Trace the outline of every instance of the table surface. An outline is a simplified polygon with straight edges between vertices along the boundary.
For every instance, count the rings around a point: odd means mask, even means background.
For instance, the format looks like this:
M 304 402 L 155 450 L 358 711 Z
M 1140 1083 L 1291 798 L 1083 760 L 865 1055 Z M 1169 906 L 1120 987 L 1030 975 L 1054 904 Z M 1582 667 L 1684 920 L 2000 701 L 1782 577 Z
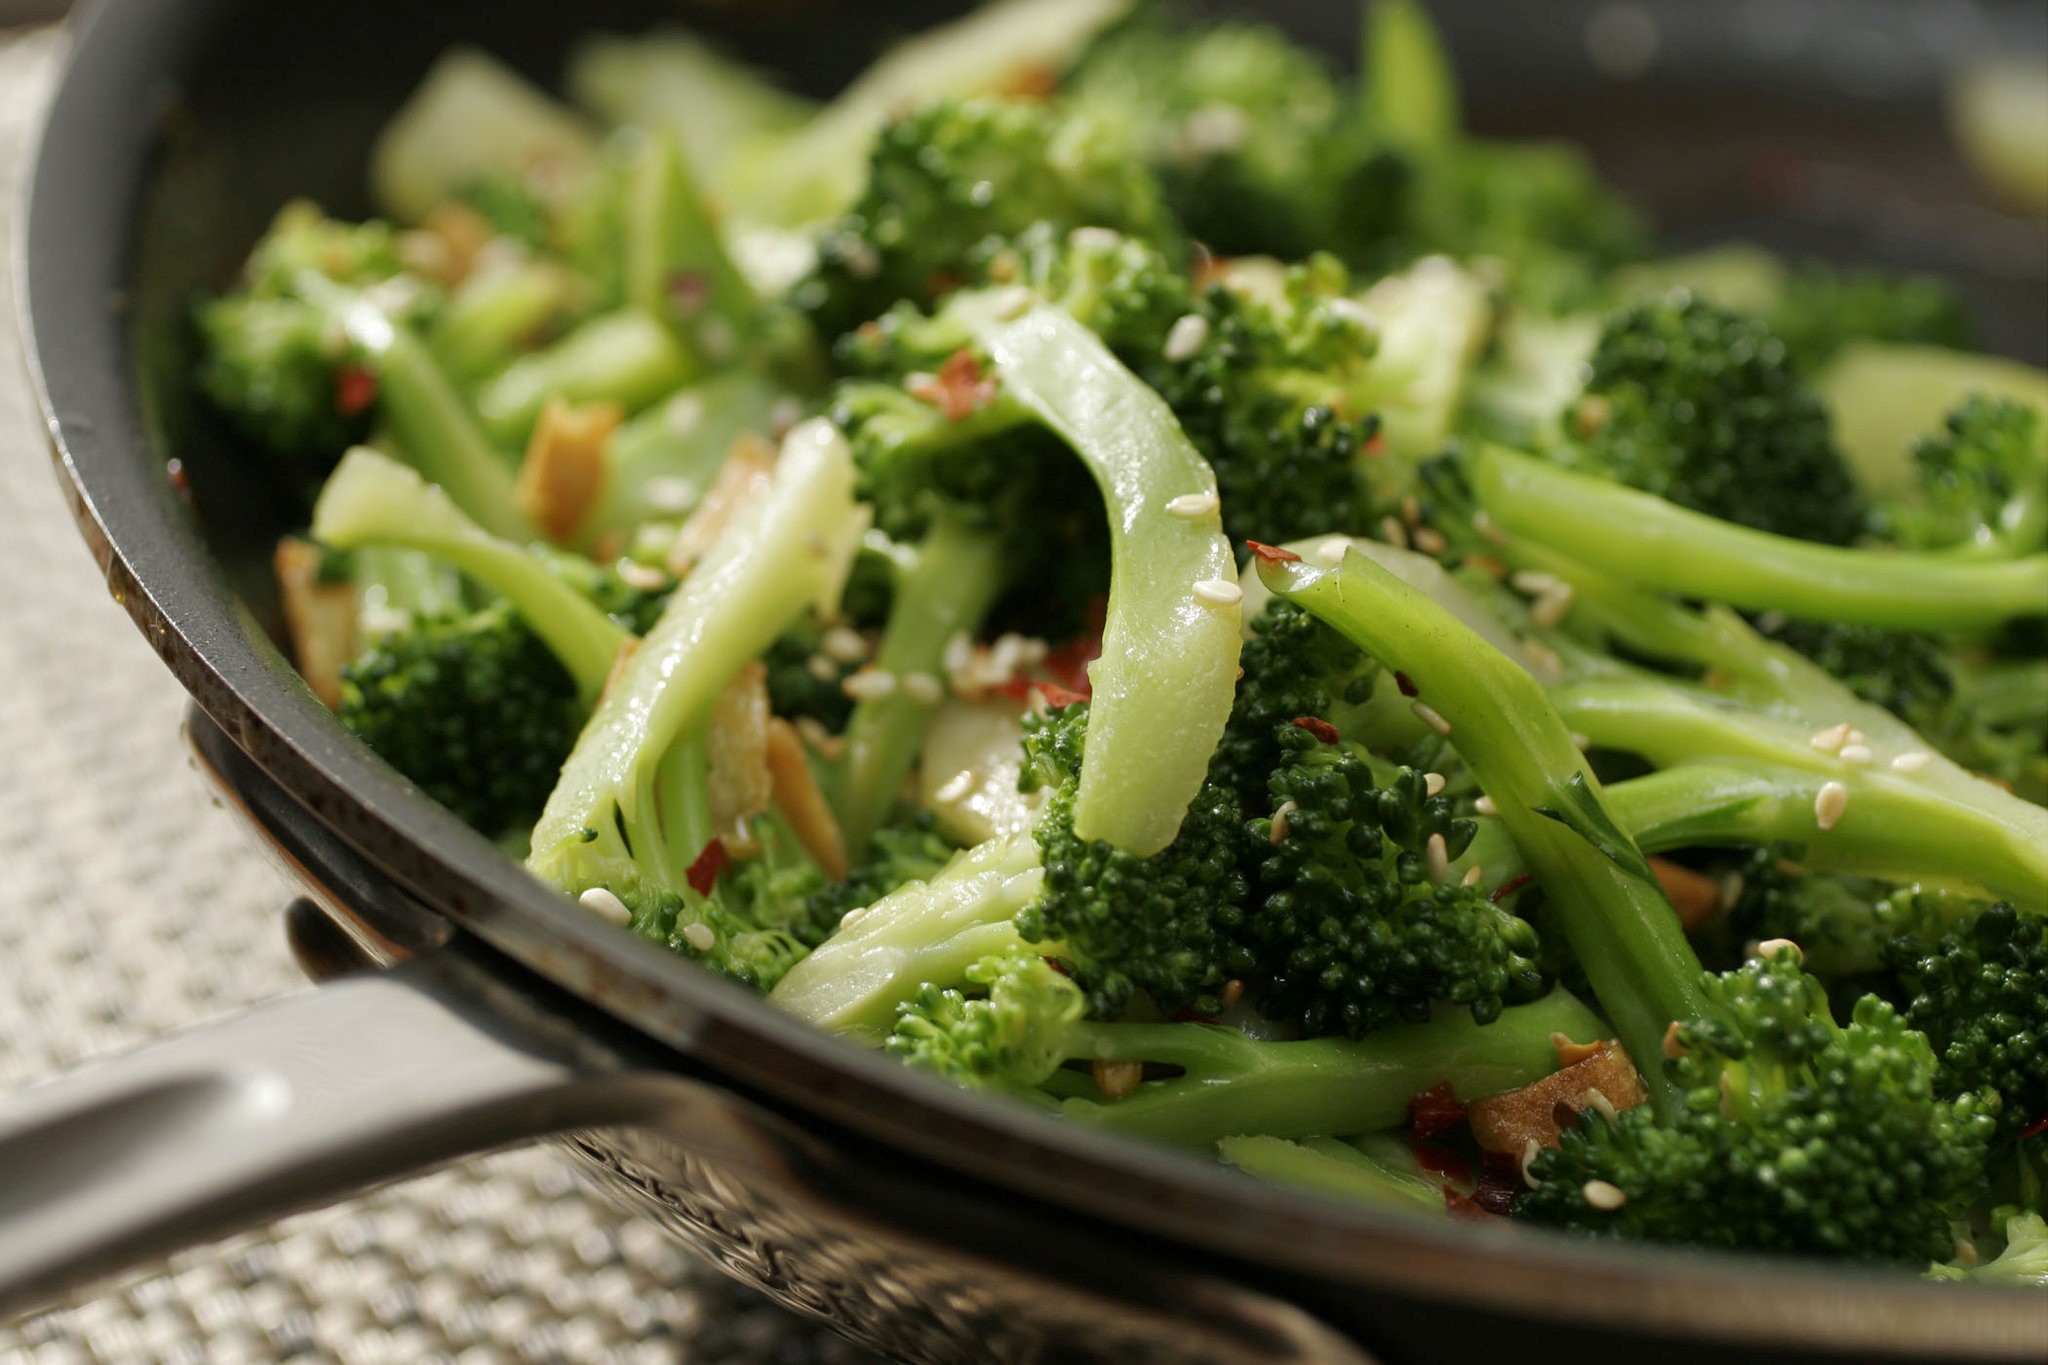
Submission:
M 306 987 L 286 950 L 279 913 L 292 892 L 191 769 L 178 733 L 184 696 L 107 595 L 62 505 L 21 365 L 9 272 L 0 268 L 0 504 L 10 516 L 0 539 L 0 581 L 21 586 L 0 595 L 0 1090 L 177 1028 Z M 544 1146 L 486 1157 L 174 1258 L 0 1329 L 0 1362 L 339 1360 L 344 1363 L 690 1361 L 858 1362 L 862 1353 L 725 1280 L 647 1222 L 624 1214 L 585 1185 L 566 1155 Z M 58 32 L 0 32 L 0 263 L 11 260 L 9 216 L 27 140 L 63 50 Z

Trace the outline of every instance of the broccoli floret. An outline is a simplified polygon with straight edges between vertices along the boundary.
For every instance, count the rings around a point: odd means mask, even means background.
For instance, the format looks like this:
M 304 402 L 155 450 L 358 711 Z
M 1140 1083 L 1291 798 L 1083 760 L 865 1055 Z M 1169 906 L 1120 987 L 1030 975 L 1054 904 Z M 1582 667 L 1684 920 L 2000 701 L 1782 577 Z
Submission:
M 1296 605 L 1277 598 L 1268 602 L 1253 620 L 1240 657 L 1243 676 L 1239 679 L 1233 710 L 1210 766 L 1210 781 L 1233 789 L 1248 809 L 1266 801 L 1268 778 L 1282 760 L 1282 734 L 1298 718 L 1313 718 L 1331 725 L 1338 733 L 1354 737 L 1351 719 L 1371 698 L 1378 668 L 1368 655 Z
M 1936 921 L 1950 903 L 1967 904 L 1962 898 L 1913 895 L 1867 879 L 1811 872 L 1801 865 L 1805 845 L 1783 841 L 1750 849 L 1746 855 L 1719 874 L 1729 905 L 1710 928 L 1725 944 L 1724 961 L 1739 962 L 1759 943 L 1781 938 L 1801 945 L 1806 966 L 1824 978 L 1859 978 L 1883 970 L 1886 945 L 1895 937 Z
M 1847 544 L 1864 525 L 1862 498 L 1832 441 L 1826 411 L 1779 341 L 1762 322 L 1677 291 L 1661 300 L 1621 309 L 1606 320 L 1591 360 L 1585 391 L 1566 421 L 1579 438 L 1558 452 L 1561 460 L 1692 509 L 1764 531 L 1831 544 Z
M 1534 1189 L 1516 1199 L 1515 1216 L 1591 1235 L 1910 1264 L 1946 1257 L 1953 1251 L 1952 1221 L 1981 1187 L 1993 1105 L 1977 1094 L 1945 1098 L 1929 1043 L 1881 999 L 1869 995 L 1857 1003 L 1846 1028 L 1833 1021 L 1820 980 L 1801 972 L 1796 948 L 1780 947 L 1730 973 L 1706 978 L 1704 1009 L 1677 1025 L 1672 1073 L 1683 1103 L 1665 1115 L 1637 1108 L 1606 1118 L 1593 1105 L 1530 1165 Z
M 1799 652 L 1863 700 L 1882 707 L 1915 728 L 1928 732 L 1955 698 L 1956 682 L 1950 649 L 1941 638 L 1925 631 L 1903 631 L 1841 622 L 1800 620 L 1767 615 L 1756 622 L 1760 634 Z
M 540 809 L 585 717 L 575 681 L 507 602 L 498 601 L 470 615 L 421 620 L 380 635 L 342 671 L 341 722 L 393 766 L 472 827 L 493 836 L 530 822 Z
M 1045 869 L 1044 893 L 1017 917 L 1019 933 L 1028 943 L 1064 946 L 1046 950 L 1066 959 L 1096 1015 L 1119 1015 L 1136 992 L 1144 992 L 1165 1009 L 1189 1008 L 1210 1016 L 1222 1011 L 1220 992 L 1227 982 L 1250 975 L 1254 964 L 1241 942 L 1249 891 L 1240 862 L 1242 818 L 1236 793 L 1212 784 L 1202 786 L 1166 849 L 1142 856 L 1076 833 L 1073 807 L 1086 760 L 1087 705 L 1072 705 L 1026 721 L 1027 779 L 1053 789 L 1035 830 Z
M 1042 103 L 982 98 L 929 104 L 887 124 L 876 138 L 865 190 L 853 209 L 821 234 L 817 269 L 792 295 L 826 337 L 836 337 L 905 299 L 922 306 L 969 277 L 975 248 L 990 236 L 1009 237 L 1041 221 L 1061 230 L 1095 225 L 1129 232 L 1178 250 L 1179 235 L 1152 176 L 1089 120 L 1055 112 Z
M 840 661 L 823 652 L 822 643 L 827 628 L 815 619 L 804 619 L 780 636 L 762 656 L 771 708 L 777 715 L 790 719 L 809 716 L 834 733 L 843 729 L 854 706 L 843 689 L 843 681 L 858 667 L 858 661 Z
M 1915 496 L 1882 507 L 1881 520 L 1888 534 L 1909 549 L 1951 549 L 1985 557 L 2006 558 L 2040 551 L 2048 540 L 2048 425 L 2039 409 L 2014 400 L 1971 396 L 1946 416 L 1942 431 L 1915 441 L 1912 452 L 1916 482 Z
M 1939 1067 L 1937 1092 L 1950 1097 L 1992 1091 L 2002 1100 L 1997 1112 L 1995 1141 L 2002 1145 L 2048 1118 L 2048 918 L 2023 915 L 2002 901 L 1951 928 L 1930 946 L 1924 939 L 1901 937 L 1888 944 L 1887 957 L 1896 972 L 1906 1003 L 1904 1021 L 1927 1036 Z
M 1450 880 L 1449 862 L 1464 855 L 1477 829 L 1472 820 L 1455 818 L 1450 797 L 1430 794 L 1422 773 L 1405 767 L 1379 785 L 1362 749 L 1343 740 L 1327 743 L 1306 729 L 1287 727 L 1278 734 L 1283 757 L 1268 783 L 1272 814 L 1251 820 L 1245 830 L 1252 848 L 1266 846 L 1256 872 L 1258 904 L 1246 918 L 1245 934 L 1269 973 L 1257 998 L 1261 1013 L 1296 1023 L 1304 1037 L 1338 1033 L 1355 1038 L 1395 1022 L 1423 1022 L 1440 1005 L 1464 1005 L 1480 1024 L 1497 1019 L 1505 1005 L 1537 998 L 1547 984 L 1537 962 L 1539 944 L 1533 927 L 1490 899 L 1486 889 Z
M 1816 373 L 1846 342 L 1860 340 L 1926 344 L 1960 350 L 1973 349 L 1976 339 L 1969 313 L 1952 287 L 1937 277 L 1872 269 L 1846 269 L 1809 261 L 1788 271 L 1768 312 L 1770 323 L 1794 363 L 1805 373 Z

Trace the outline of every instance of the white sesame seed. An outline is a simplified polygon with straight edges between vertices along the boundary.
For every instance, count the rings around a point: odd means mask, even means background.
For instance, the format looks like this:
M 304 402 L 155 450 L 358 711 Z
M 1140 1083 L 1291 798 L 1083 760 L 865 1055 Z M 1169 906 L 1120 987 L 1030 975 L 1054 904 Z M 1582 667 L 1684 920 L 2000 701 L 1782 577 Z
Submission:
M 1238 584 L 1222 579 L 1200 580 L 1192 586 L 1195 596 L 1208 604 L 1220 607 L 1236 606 L 1241 602 L 1243 594 Z
M 1552 684 L 1562 683 L 1564 676 L 1564 666 L 1561 656 L 1540 640 L 1530 638 L 1522 642 L 1522 649 L 1535 675 L 1542 681 Z
M 936 677 L 927 672 L 913 672 L 901 676 L 900 680 L 903 691 L 912 700 L 921 705 L 928 706 L 937 704 L 944 697 L 944 688 Z
M 1107 1097 L 1113 1099 L 1121 1098 L 1133 1092 L 1143 1080 L 1143 1064 L 1139 1062 L 1097 1060 L 1092 1065 L 1092 1073 L 1099 1090 Z
M 1431 834 L 1426 844 L 1425 851 L 1429 874 L 1431 881 L 1439 884 L 1447 880 L 1449 869 L 1449 857 L 1445 837 L 1440 832 Z
M 858 663 L 869 656 L 869 643 L 860 633 L 845 626 L 835 626 L 826 632 L 820 642 L 820 648 L 825 655 L 841 663 Z
M 631 924 L 631 912 L 622 900 L 610 890 L 601 886 L 590 888 L 581 893 L 578 899 L 581 905 L 609 922 L 622 926 Z
M 1074 229 L 1069 236 L 1069 243 L 1079 249 L 1094 251 L 1114 250 L 1122 244 L 1123 237 L 1112 229 L 1091 225 Z
M 1413 527 L 1417 526 L 1420 520 L 1421 512 L 1419 502 L 1413 494 L 1404 494 L 1401 500 L 1400 507 L 1402 519 L 1408 526 Z
M 1818 732 L 1811 736 L 1809 742 L 1812 748 L 1818 751 L 1828 753 L 1837 753 L 1848 740 L 1850 728 L 1845 722 Z
M 967 668 L 973 657 L 973 642 L 966 632 L 962 631 L 953 634 L 945 643 L 943 655 L 943 667 L 949 675 L 960 673 Z
M 1410 535 L 1415 548 L 1427 554 L 1434 556 L 1442 555 L 1448 548 L 1448 543 L 1444 536 L 1434 529 L 1426 526 L 1414 529 Z
M 1378 525 L 1381 539 L 1386 543 L 1399 549 L 1409 549 L 1409 541 L 1406 529 L 1398 519 L 1390 515 L 1382 518 Z
M 658 514 L 679 515 L 688 511 L 697 502 L 698 490 L 693 481 L 680 477 L 656 477 L 643 485 L 643 496 L 650 510 Z
M 1662 1052 L 1666 1059 L 1675 1060 L 1685 1054 L 1685 1048 L 1680 1038 L 1681 1024 L 1675 1020 L 1668 1025 L 1663 1037 Z
M 1540 1188 L 1541 1182 L 1531 1174 L 1532 1165 L 1543 1149 L 1541 1143 L 1534 1137 L 1526 1138 L 1517 1163 L 1519 1173 L 1526 1187 L 1532 1190 Z
M 1298 807 L 1291 801 L 1285 801 L 1273 813 L 1270 824 L 1269 842 L 1275 846 L 1285 840 L 1289 832 L 1289 816 Z
M 840 685 L 844 694 L 857 701 L 877 700 L 890 696 L 895 692 L 898 680 L 893 673 L 870 667 L 865 667 L 844 679 Z
M 1581 1098 L 1581 1107 L 1592 1109 L 1605 1119 L 1612 1121 L 1618 1117 L 1618 1111 L 1616 1107 L 1603 1091 L 1596 1087 L 1591 1087 L 1586 1090 Z
M 882 264 L 879 254 L 870 244 L 860 238 L 847 238 L 841 246 L 842 258 L 850 274 L 859 279 L 872 279 L 879 274 Z
M 1490 797 L 1483 794 L 1476 798 L 1474 805 L 1475 812 L 1481 815 L 1490 817 L 1498 815 L 1498 808 Z
M 658 568 L 631 560 L 620 560 L 617 565 L 617 572 L 621 581 L 633 588 L 645 591 L 656 591 L 666 586 L 669 581 L 668 575 Z
M 1433 772 L 1428 772 L 1423 775 L 1425 791 L 1428 796 L 1433 797 L 1441 793 L 1446 785 L 1446 780 L 1441 773 Z
M 1590 749 L 1592 744 L 1591 738 L 1582 732 L 1572 731 L 1570 737 L 1575 746 L 1583 751 Z
M 1851 725 L 1845 733 L 1845 742 L 1849 744 L 1866 744 L 1868 740 L 1867 734 Z
M 1616 1211 L 1627 1203 L 1627 1196 L 1620 1188 L 1606 1181 L 1595 1179 L 1584 1183 L 1581 1192 L 1586 1202 L 1594 1208 L 1604 1211 Z
M 1171 516 L 1187 520 L 1200 520 L 1218 513 L 1220 509 L 1220 499 L 1214 491 L 1178 495 L 1167 502 L 1166 509 Z
M 1934 757 L 1925 751 L 1909 751 L 1898 755 L 1892 759 L 1890 766 L 1893 770 L 1902 773 L 1915 773 L 1927 768 Z
M 1845 812 L 1849 797 L 1848 789 L 1841 782 L 1829 781 L 1822 786 L 1817 794 L 1814 807 L 1817 824 L 1821 830 L 1826 831 L 1833 828 Z
M 844 929 L 849 928 L 859 921 L 866 913 L 866 907 L 858 907 L 846 912 L 839 922 L 839 928 Z
M 687 438 L 695 434 L 705 417 L 705 403 L 701 394 L 685 392 L 674 397 L 665 407 L 662 420 L 668 432 L 679 438 Z
M 1441 735 L 1448 736 L 1454 731 L 1450 722 L 1433 708 L 1422 702 L 1416 701 L 1411 704 L 1411 711 L 1427 725 Z
M 836 664 L 823 654 L 813 654 L 806 659 L 806 667 L 813 677 L 822 682 L 831 683 L 839 678 L 839 670 Z
M 1797 943 L 1787 938 L 1773 938 L 1757 943 L 1755 956 L 1759 958 L 1767 958 L 1789 950 L 1797 961 L 1803 962 L 1803 951 Z
M 979 779 L 973 769 L 962 769 L 933 791 L 932 798 L 935 802 L 947 803 L 957 801 L 971 792 Z
M 1472 520 L 1474 527 L 1484 540 L 1497 544 L 1507 544 L 1509 539 L 1497 526 L 1485 510 L 1481 509 L 1473 515 Z
M 1461 880 L 1460 885 L 1467 888 L 1475 887 L 1479 885 L 1483 877 L 1483 869 L 1476 864 L 1467 869 Z
M 682 928 L 681 934 L 690 947 L 699 952 L 709 952 L 715 945 L 717 940 L 715 932 L 709 925 L 700 922 L 690 924 Z
M 1210 325 L 1206 318 L 1198 314 L 1191 313 L 1179 317 L 1169 330 L 1162 347 L 1162 357 L 1170 362 L 1179 363 L 1192 358 L 1206 343 L 1210 334 Z
M 1531 608 L 1531 619 L 1537 625 L 1546 629 L 1553 628 L 1560 624 L 1569 612 L 1574 602 L 1575 591 L 1569 583 L 1561 583 L 1554 589 L 1547 591 L 1536 599 Z
M 1869 745 L 1853 743 L 1844 745 L 1839 752 L 1838 756 L 1842 762 L 1855 766 L 1867 766 L 1873 761 L 1874 755 Z
M 1510 579 L 1511 586 L 1526 595 L 1537 596 L 1553 591 L 1561 585 L 1561 580 L 1551 573 L 1533 570 L 1521 570 L 1515 572 Z

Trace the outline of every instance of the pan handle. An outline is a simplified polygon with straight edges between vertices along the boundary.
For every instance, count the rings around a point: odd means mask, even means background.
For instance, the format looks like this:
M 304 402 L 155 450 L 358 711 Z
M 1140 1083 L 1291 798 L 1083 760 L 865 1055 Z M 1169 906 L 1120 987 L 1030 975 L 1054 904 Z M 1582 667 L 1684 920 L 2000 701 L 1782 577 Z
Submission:
M 154 1043 L 0 1099 L 0 1319 L 36 1306 L 64 1289 L 162 1254 L 455 1158 L 549 1132 L 645 1120 L 671 1100 L 683 1079 L 636 1066 L 569 1024 L 550 988 L 459 939 L 386 971 L 356 975 Z

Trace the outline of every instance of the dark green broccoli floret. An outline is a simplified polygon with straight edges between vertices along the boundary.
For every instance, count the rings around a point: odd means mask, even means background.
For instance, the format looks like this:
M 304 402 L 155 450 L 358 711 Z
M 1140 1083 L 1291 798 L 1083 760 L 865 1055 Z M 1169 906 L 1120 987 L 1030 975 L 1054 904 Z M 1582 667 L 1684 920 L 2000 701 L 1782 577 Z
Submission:
M 530 823 L 545 800 L 585 718 L 574 679 L 508 604 L 499 601 L 469 616 L 425 620 L 375 638 L 361 655 L 344 668 L 340 720 L 388 762 L 473 827 L 493 835 Z
M 1376 784 L 1364 751 L 1345 741 L 1325 743 L 1307 730 L 1285 726 L 1278 736 L 1284 758 L 1268 783 L 1272 813 L 1245 826 L 1249 845 L 1264 852 L 1256 873 L 1257 903 L 1244 930 L 1267 975 L 1257 1002 L 1262 1014 L 1297 1023 L 1306 1037 L 1340 1033 L 1354 1038 L 1398 1021 L 1424 1022 L 1438 1004 L 1468 1005 L 1475 1021 L 1492 1022 L 1506 1004 L 1534 999 L 1544 990 L 1536 931 L 1477 887 L 1448 880 L 1448 862 L 1464 854 L 1477 829 L 1472 821 L 1454 818 L 1451 799 L 1429 793 L 1422 773 L 1404 767 L 1385 785 Z
M 867 186 L 855 207 L 820 237 L 818 266 L 793 296 L 827 337 L 836 337 L 906 299 L 922 306 L 969 277 L 975 248 L 990 236 L 1010 237 L 1041 221 L 1061 230 L 1087 226 L 1114 228 L 1169 245 L 1180 236 L 1150 174 L 1088 120 L 1059 115 L 1043 104 L 1018 100 L 976 99 L 933 103 L 889 123 L 878 135 L 871 158 Z
M 1210 767 L 1210 780 L 1235 790 L 1245 808 L 1255 808 L 1266 802 L 1268 778 L 1282 760 L 1282 733 L 1297 718 L 1310 717 L 1332 724 L 1340 734 L 1348 732 L 1351 714 L 1369 700 L 1378 668 L 1363 651 L 1292 603 L 1275 598 L 1253 620 L 1241 656 L 1242 671 L 1231 716 Z
M 849 911 L 868 906 L 907 882 L 930 880 L 953 859 L 959 848 L 939 833 L 930 814 L 921 814 L 909 822 L 879 828 L 869 840 L 862 857 L 845 878 L 814 895 L 807 906 L 807 919 L 817 927 L 818 940 L 831 932 Z
M 1236 793 L 1211 783 L 1201 788 L 1170 845 L 1155 855 L 1140 856 L 1076 834 L 1072 808 L 1084 759 L 1088 706 L 1079 703 L 1027 720 L 1027 780 L 1053 789 L 1036 829 L 1045 871 L 1044 893 L 1016 918 L 1025 942 L 1063 945 L 1096 1014 L 1115 1016 L 1139 990 L 1169 1010 L 1185 1007 L 1210 1015 L 1223 1009 L 1218 993 L 1227 981 L 1245 978 L 1253 964 L 1239 941 L 1249 889 L 1239 863 L 1242 818 Z
M 1826 411 L 1777 338 L 1758 320 L 1678 292 L 1664 299 L 1620 310 L 1607 319 L 1592 357 L 1586 391 L 1566 420 L 1579 438 L 1559 454 L 1567 462 L 1717 518 L 1800 539 L 1845 545 L 1860 531 L 1864 516 L 1860 495 L 1832 440 Z
M 814 619 L 806 619 L 779 638 L 763 656 L 771 708 L 776 715 L 789 719 L 811 717 L 835 733 L 843 729 L 854 704 L 843 690 L 843 681 L 859 666 L 857 661 L 836 660 L 821 649 L 826 627 Z
M 1895 630 L 1840 622 L 1798 620 L 1766 615 L 1755 622 L 1761 635 L 1798 651 L 1862 699 L 1882 707 L 1925 734 L 1953 700 L 1957 686 L 1949 647 L 1938 637 L 1925 632 Z
M 1967 350 L 1975 345 L 1975 331 L 1966 308 L 1952 287 L 1937 277 L 1875 269 L 1844 269 L 1817 262 L 1806 262 L 1787 272 L 1779 295 L 1769 310 L 1769 322 L 1794 362 L 1808 373 L 1814 372 L 1848 341 L 1865 340 L 1924 344 Z
M 1671 1074 L 1683 1092 L 1683 1104 L 1660 1121 L 1646 1106 L 1606 1118 L 1593 1106 L 1530 1166 L 1535 1188 L 1515 1201 L 1515 1216 L 1595 1235 L 1759 1251 L 1828 1254 L 1856 1260 L 1921 1265 L 1953 1254 L 1952 1220 L 1979 1191 L 1993 1119 L 1982 1095 L 1947 1098 L 1927 1039 L 1875 995 L 1859 1000 L 1846 1028 L 1832 1020 L 1821 981 L 1800 971 L 1797 949 L 1779 948 L 1737 970 L 1706 979 L 1707 1005 L 1697 1018 L 1679 1022 Z
M 2011 400 L 1973 396 L 1949 413 L 1940 432 L 1919 439 L 1912 449 L 1917 484 L 1913 498 L 1889 504 L 1880 511 L 1885 531 L 1900 544 L 1913 549 L 1957 549 L 1987 556 L 2010 557 L 2040 550 L 2048 539 L 2048 425 L 2039 409 Z
M 1722 942 L 1722 960 L 1739 961 L 1759 943 L 1782 938 L 1801 945 L 1807 967 L 1825 977 L 1860 977 L 1883 969 L 1885 945 L 1896 935 L 1935 920 L 1948 900 L 1927 896 L 1925 906 L 1909 893 L 1894 893 L 1886 884 L 1858 878 L 1809 872 L 1800 862 L 1805 846 L 1787 842 L 1754 848 L 1719 874 L 1728 906 L 1710 928 Z
M 481 177 L 466 184 L 456 194 L 456 199 L 474 211 L 497 233 L 535 248 L 544 248 L 549 244 L 551 225 L 547 206 L 523 177 L 500 174 Z
M 2022 914 L 2003 901 L 1952 927 L 1931 946 L 1926 939 L 1900 937 L 1886 949 L 1906 1000 L 1905 1021 L 1928 1036 L 1939 1066 L 1938 1090 L 1948 1097 L 1989 1090 L 1998 1093 L 1997 1140 L 2005 1143 L 2048 1117 L 2048 919 Z

